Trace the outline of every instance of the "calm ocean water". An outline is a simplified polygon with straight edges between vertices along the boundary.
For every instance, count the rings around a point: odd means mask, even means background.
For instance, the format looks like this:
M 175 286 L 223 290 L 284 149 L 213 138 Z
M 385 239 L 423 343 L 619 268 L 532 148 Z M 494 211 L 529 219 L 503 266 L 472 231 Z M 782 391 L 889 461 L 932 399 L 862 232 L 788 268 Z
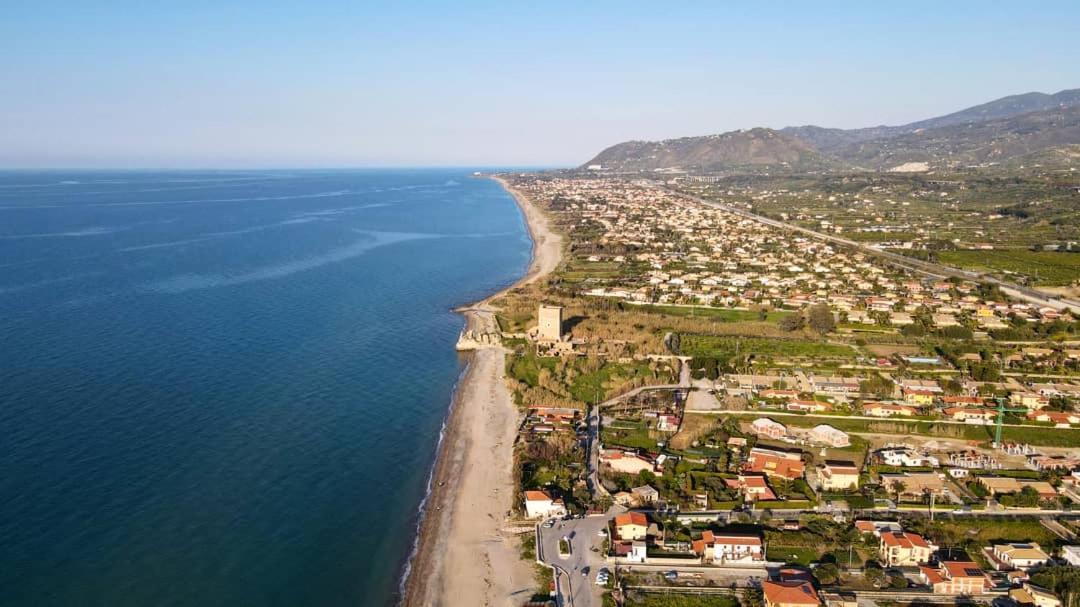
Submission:
M 413 544 L 416 515 L 460 363 L 452 348 L 462 319 L 448 310 L 514 281 L 527 267 L 530 243 L 513 200 L 494 181 L 469 178 L 469 171 L 232 172 L 0 172 L 0 605 L 383 605 L 393 602 L 401 567 Z

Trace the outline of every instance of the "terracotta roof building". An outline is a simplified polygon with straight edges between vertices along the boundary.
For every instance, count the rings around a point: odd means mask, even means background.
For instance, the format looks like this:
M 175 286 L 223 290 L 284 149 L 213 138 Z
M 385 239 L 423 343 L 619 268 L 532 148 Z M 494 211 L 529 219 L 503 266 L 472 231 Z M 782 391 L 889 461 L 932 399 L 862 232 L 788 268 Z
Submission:
M 765 607 L 811 607 L 820 605 L 821 601 L 812 585 L 807 582 L 781 582 L 763 581 L 762 585 Z

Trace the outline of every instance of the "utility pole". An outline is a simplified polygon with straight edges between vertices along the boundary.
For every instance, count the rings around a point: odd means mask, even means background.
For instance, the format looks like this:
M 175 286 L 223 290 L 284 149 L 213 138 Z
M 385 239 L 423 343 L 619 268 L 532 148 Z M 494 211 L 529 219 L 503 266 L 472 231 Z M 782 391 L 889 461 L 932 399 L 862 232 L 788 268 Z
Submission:
M 992 447 L 1001 449 L 1002 443 L 1002 432 L 1004 417 L 1005 412 L 1024 412 L 1028 410 L 1019 408 L 1006 408 L 1005 404 L 1007 400 L 1003 397 L 997 397 L 996 400 L 998 406 L 997 411 L 995 437 Z

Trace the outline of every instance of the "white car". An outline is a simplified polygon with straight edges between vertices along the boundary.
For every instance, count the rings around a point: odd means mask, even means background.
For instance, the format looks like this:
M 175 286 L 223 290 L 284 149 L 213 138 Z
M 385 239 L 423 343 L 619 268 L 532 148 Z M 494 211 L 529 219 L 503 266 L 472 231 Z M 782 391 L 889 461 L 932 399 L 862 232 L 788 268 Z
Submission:
M 595 580 L 596 585 L 603 586 L 607 584 L 608 580 L 608 575 L 604 572 L 599 572 L 596 577 L 596 582 Z

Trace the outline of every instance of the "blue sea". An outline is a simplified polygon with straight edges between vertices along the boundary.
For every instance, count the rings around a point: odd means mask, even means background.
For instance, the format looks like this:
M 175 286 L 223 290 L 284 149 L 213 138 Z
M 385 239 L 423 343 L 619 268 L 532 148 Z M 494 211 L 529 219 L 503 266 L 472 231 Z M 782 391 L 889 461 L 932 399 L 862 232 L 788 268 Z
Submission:
M 519 210 L 499 185 L 463 170 L 362 171 L 0 172 L 0 604 L 44 606 L 388 605 L 396 601 L 402 568 L 411 550 L 421 504 L 454 384 L 463 367 L 453 348 L 462 321 L 450 308 L 481 298 L 524 274 L 531 246 Z

